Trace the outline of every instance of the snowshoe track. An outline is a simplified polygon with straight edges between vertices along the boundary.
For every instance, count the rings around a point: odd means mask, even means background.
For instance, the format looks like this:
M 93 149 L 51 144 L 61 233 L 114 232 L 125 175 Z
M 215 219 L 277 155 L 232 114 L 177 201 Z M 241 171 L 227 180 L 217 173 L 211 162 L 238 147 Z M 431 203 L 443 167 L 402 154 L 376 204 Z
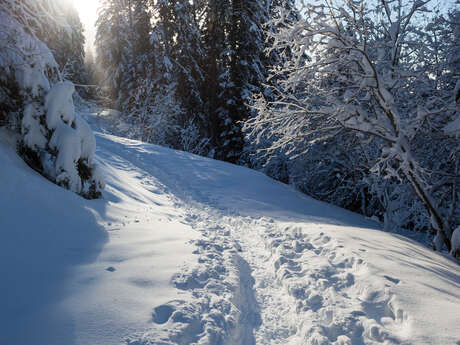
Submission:
M 368 344 L 401 344 L 401 339 L 395 335 L 406 331 L 409 327 L 408 317 L 384 280 L 367 282 L 367 264 L 358 255 L 350 255 L 340 243 L 323 232 L 309 231 L 308 225 L 290 226 L 280 229 L 271 220 L 263 219 L 253 223 L 251 229 L 257 229 L 264 242 L 267 251 L 265 259 L 261 260 L 260 253 L 252 253 L 249 263 L 266 262 L 266 267 L 254 268 L 254 275 L 259 278 L 258 296 L 262 301 L 262 326 L 257 332 L 256 336 L 259 344 L 355 345 Z M 250 243 L 247 230 L 240 233 L 247 239 L 241 239 L 241 243 Z M 255 247 L 249 245 L 244 251 L 249 251 Z M 395 285 L 395 279 L 390 277 L 391 282 Z
M 200 232 L 202 237 L 194 243 L 198 264 L 191 268 L 186 267 L 172 279 L 172 284 L 178 289 L 192 296 L 179 300 L 175 300 L 154 308 L 152 312 L 152 322 L 155 326 L 151 333 L 125 343 L 132 345 L 168 344 L 246 345 L 259 344 L 346 345 L 403 344 L 400 335 L 410 331 L 410 320 L 391 290 L 391 285 L 398 284 L 400 280 L 389 276 L 366 281 L 369 275 L 367 264 L 361 257 L 362 252 L 352 252 L 326 232 L 320 232 L 318 224 L 304 222 L 294 223 L 284 226 L 270 218 L 253 216 L 242 216 L 237 210 L 221 207 L 218 200 L 210 200 L 208 196 L 190 186 L 173 172 L 156 167 L 155 173 L 165 185 L 165 190 L 172 191 L 174 196 L 173 201 L 178 209 L 187 209 L 181 220 Z M 162 332 L 162 325 L 167 325 L 172 332 Z
M 183 222 L 190 225 L 201 232 L 202 237 L 194 242 L 198 264 L 192 267 L 185 266 L 182 270 L 172 278 L 172 284 L 178 289 L 192 296 L 182 300 L 174 300 L 154 308 L 152 315 L 152 321 L 157 325 L 150 335 L 146 334 L 139 338 L 132 340 L 126 340 L 128 345 L 174 344 L 185 345 L 193 344 L 226 345 L 255 345 L 254 330 L 260 323 L 260 314 L 253 288 L 254 282 L 249 264 L 239 254 L 239 245 L 233 240 L 227 227 L 217 225 L 206 213 L 190 211 L 187 215 L 183 217 Z M 161 332 L 161 327 L 166 324 L 173 332 Z M 156 341 L 151 341 L 153 334 L 160 334 Z
M 175 330 L 167 334 L 159 332 L 157 327 L 151 334 L 163 335 L 155 340 L 126 342 L 131 345 L 172 344 L 245 345 L 265 344 L 308 345 L 388 345 L 404 343 L 398 335 L 408 331 L 410 327 L 409 319 L 390 288 L 400 280 L 389 276 L 367 282 L 368 272 L 367 264 L 360 256 L 360 251 L 350 253 L 338 240 L 317 229 L 309 229 L 308 223 L 300 223 L 283 227 L 271 219 L 241 216 L 233 212 L 225 215 L 223 210 L 190 203 L 187 213 L 182 220 L 201 233 L 202 237 L 194 242 L 198 265 L 191 268 L 187 267 L 173 277 L 172 282 L 176 288 L 190 294 L 192 298 L 171 301 L 154 309 L 152 319 L 159 329 L 165 324 Z

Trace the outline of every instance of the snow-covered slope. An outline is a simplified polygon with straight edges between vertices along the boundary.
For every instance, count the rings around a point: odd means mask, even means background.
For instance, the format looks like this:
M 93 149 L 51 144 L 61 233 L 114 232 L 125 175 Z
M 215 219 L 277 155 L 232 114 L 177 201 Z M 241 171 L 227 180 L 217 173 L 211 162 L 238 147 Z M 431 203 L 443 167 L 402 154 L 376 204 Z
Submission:
M 113 153 L 103 150 L 100 155 L 110 157 L 110 162 L 100 158 L 108 183 L 103 200 L 87 201 L 54 185 L 27 167 L 5 142 L 6 133 L 1 134 L 0 152 L 2 191 L 0 195 L 0 326 L 0 345 L 117 344 L 126 336 L 149 328 L 152 307 L 177 297 L 177 292 L 170 287 L 170 278 L 185 261 L 193 264 L 192 247 L 188 242 L 197 236 L 196 232 L 180 222 L 180 212 L 157 179 Z M 112 149 L 123 151 L 123 144 L 115 144 Z
M 109 135 L 105 131 L 105 118 L 87 112 L 84 116 L 98 132 L 96 158 L 107 178 L 107 185 L 103 200 L 87 201 L 50 183 L 25 166 L 8 143 L 6 133 L 0 134 L 0 180 L 2 184 L 0 201 L 0 345 L 105 344 L 220 344 L 224 345 L 253 344 L 453 344 L 460 344 L 459 319 L 460 286 L 459 265 L 408 239 L 379 231 L 378 225 L 355 214 L 311 199 L 254 171 L 177 151 Z

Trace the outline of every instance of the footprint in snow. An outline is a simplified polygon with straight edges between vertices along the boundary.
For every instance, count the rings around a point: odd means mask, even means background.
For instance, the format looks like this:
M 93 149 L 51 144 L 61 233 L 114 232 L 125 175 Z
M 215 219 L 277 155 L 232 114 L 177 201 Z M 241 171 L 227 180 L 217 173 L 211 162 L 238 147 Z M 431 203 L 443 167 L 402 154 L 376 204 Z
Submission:
M 394 283 L 394 284 L 398 284 L 400 281 L 399 279 L 395 278 L 385 275 L 384 274 L 384 278 L 385 278 L 390 281 Z
M 163 324 L 167 322 L 174 311 L 174 310 L 175 309 L 170 306 L 166 305 L 162 305 L 155 308 L 153 313 L 152 316 L 154 322 L 158 324 Z

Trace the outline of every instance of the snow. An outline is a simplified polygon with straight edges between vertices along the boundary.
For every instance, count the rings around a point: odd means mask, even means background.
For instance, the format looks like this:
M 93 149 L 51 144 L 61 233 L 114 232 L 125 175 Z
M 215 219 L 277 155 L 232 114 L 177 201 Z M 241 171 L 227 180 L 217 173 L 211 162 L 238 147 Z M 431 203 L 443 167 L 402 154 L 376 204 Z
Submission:
M 459 137 L 460 135 L 460 116 L 457 116 L 457 118 L 451 122 L 446 125 L 443 130 L 445 134 L 450 135 L 454 137 Z
M 451 255 L 455 257 L 460 258 L 460 227 L 459 227 L 453 232 L 451 240 L 452 245 L 451 254 Z
M 10 133 L 2 132 L 0 150 L 1 161 L 7 168 L 0 169 L 0 175 L 3 182 L 0 200 L 1 215 L 0 222 L 0 271 L 3 279 L 0 285 L 1 306 L 0 317 L 1 323 L 0 344 L 28 344 L 47 343 L 44 337 L 54 337 L 49 343 L 58 343 L 58 337 L 69 336 L 68 329 L 58 327 L 70 318 L 59 313 L 55 305 L 64 292 L 66 281 L 75 265 L 90 262 L 95 259 L 106 237 L 105 231 L 97 224 L 94 216 L 79 197 L 56 186 L 30 169 L 14 152 L 14 143 L 4 144 L 11 137 Z
M 45 107 L 47 111 L 46 116 L 46 122 L 49 129 L 55 129 L 61 123 L 61 119 L 65 124 L 71 125 L 75 119 L 75 111 L 72 96 L 75 90 L 74 85 L 68 81 L 56 83 L 47 94 L 45 100 Z
M 22 130 L 24 137 L 24 141 L 25 145 L 33 149 L 44 149 L 47 143 L 46 134 L 43 127 L 40 123 L 40 112 L 41 106 L 36 103 L 31 103 L 25 106 L 24 115 L 22 121 Z
M 191 262 L 192 248 L 188 241 L 196 237 L 196 232 L 178 221 L 172 199 L 154 177 L 113 153 L 125 150 L 122 143 L 109 142 L 112 151 L 100 150 L 101 168 L 107 179 L 107 186 L 104 200 L 87 201 L 53 184 L 27 167 L 13 151 L 14 143 L 6 144 L 10 134 L 1 134 L 0 160 L 7 168 L 0 169 L 0 179 L 9 183 L 3 183 L 0 204 L 2 211 L 0 219 L 0 272 L 2 279 L 0 286 L 0 345 L 38 344 L 117 344 L 123 338 L 148 328 L 153 306 L 178 298 L 178 294 L 171 286 L 169 280 L 184 262 Z M 109 164 L 103 157 L 112 157 Z
M 53 134 L 49 143 L 50 149 L 55 149 L 58 153 L 55 165 L 56 173 L 55 171 L 55 176 L 57 183 L 61 183 L 65 182 L 69 184 L 69 189 L 75 192 L 79 192 L 82 189 L 81 180 L 76 167 L 78 161 L 81 155 L 81 144 L 76 132 L 73 128 L 62 122 L 60 122 L 55 126 Z
M 80 114 L 76 114 L 76 118 L 75 121 L 77 134 L 80 139 L 81 153 L 81 158 L 85 159 L 89 162 L 93 162 L 96 149 L 96 140 L 94 135 L 91 129 L 85 120 L 81 118 Z
M 4 12 L 0 10 L 0 47 L 2 47 L 0 54 L 0 67 L 6 68 L 8 72 L 12 66 L 14 68 L 15 76 L 20 88 L 25 89 L 30 89 L 32 95 L 37 96 L 41 89 L 46 90 L 50 88 L 49 82 L 45 74 L 48 68 L 57 68 L 57 64 L 51 52 L 45 44 L 24 31 L 23 26 L 10 16 Z
M 0 181 L 4 181 L 0 198 L 0 274 L 3 280 L 0 286 L 0 344 L 146 345 L 151 344 L 220 344 L 224 345 L 277 344 L 414 344 L 455 344 L 459 342 L 458 313 L 460 279 L 457 262 L 404 237 L 380 231 L 377 223 L 336 207 L 316 201 L 255 171 L 182 152 L 110 135 L 107 131 L 113 113 L 109 111 L 98 113 L 89 108 L 76 115 L 85 119 L 96 132 L 97 150 L 95 157 L 107 184 L 103 199 L 89 201 L 54 185 L 27 167 L 16 155 L 10 133 L 0 131 Z

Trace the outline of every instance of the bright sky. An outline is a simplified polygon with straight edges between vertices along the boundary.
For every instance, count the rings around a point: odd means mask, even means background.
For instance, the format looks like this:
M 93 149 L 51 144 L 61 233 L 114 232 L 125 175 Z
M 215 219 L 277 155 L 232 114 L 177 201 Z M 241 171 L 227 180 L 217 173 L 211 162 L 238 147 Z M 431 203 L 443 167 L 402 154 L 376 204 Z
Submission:
M 97 10 L 99 6 L 99 0 L 72 0 L 73 6 L 77 9 L 79 13 L 80 19 L 85 28 L 86 44 L 86 48 L 94 51 L 95 30 L 94 25 L 97 19 Z
M 95 29 L 94 25 L 97 19 L 97 12 L 99 5 L 99 0 L 70 0 L 73 2 L 73 6 L 78 10 L 81 20 L 85 28 L 86 44 L 86 49 L 91 49 L 94 53 Z M 441 0 L 440 3 L 442 9 L 450 8 L 454 6 L 456 0 Z M 436 3 L 440 0 L 436 1 L 432 1 L 432 3 Z M 297 1 L 301 2 L 301 0 L 297 0 Z

